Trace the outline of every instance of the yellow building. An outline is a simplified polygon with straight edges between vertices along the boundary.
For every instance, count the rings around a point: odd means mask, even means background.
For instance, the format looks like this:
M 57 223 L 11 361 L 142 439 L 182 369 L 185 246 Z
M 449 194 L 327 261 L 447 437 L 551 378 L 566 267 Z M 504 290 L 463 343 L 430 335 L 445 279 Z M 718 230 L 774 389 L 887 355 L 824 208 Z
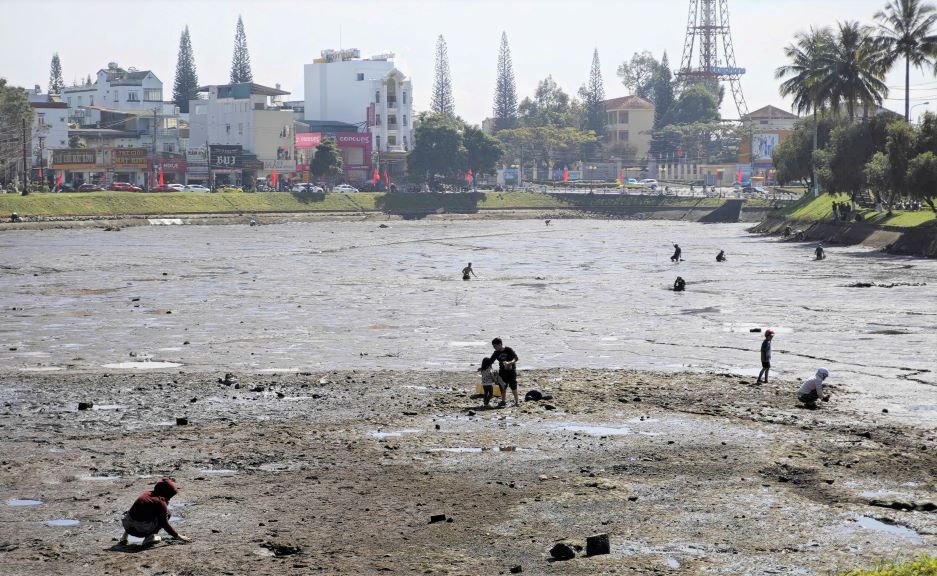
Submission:
M 651 138 L 654 122 L 655 108 L 652 103 L 636 96 L 631 95 L 603 101 L 607 116 L 606 144 L 611 146 L 617 143 L 627 144 L 635 149 L 634 163 L 645 165 L 649 153 Z

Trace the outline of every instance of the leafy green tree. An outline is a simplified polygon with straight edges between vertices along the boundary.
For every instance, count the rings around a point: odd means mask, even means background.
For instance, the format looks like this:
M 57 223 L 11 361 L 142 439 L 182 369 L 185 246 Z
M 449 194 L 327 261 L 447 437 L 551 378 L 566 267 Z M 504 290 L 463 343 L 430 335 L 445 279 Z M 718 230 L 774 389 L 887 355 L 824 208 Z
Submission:
M 876 152 L 865 165 L 862 172 L 869 186 L 878 199 L 881 199 L 889 186 L 889 165 L 888 156 L 883 152 Z
M 496 139 L 486 134 L 479 128 L 475 126 L 464 126 L 463 131 L 463 145 L 466 151 L 466 165 L 476 176 L 484 174 L 492 174 L 496 171 L 496 167 L 503 154 L 500 142 Z
M 887 126 L 886 154 L 887 158 L 887 185 L 884 190 L 884 202 L 890 211 L 897 200 L 908 195 L 908 186 L 907 179 L 909 163 L 915 144 L 915 134 L 913 129 L 907 122 L 893 122 Z
M 414 131 L 414 145 L 407 157 L 408 170 L 417 180 L 435 185 L 438 175 L 453 182 L 467 167 L 467 151 L 464 144 L 461 123 L 453 117 L 439 113 L 422 113 L 419 118 L 419 124 Z
M 937 155 L 929 151 L 918 155 L 910 161 L 907 174 L 908 190 L 911 197 L 918 199 L 927 203 L 933 211 L 937 213 L 937 206 L 935 206 L 935 198 L 937 198 Z
M 28 102 L 26 91 L 22 87 L 9 86 L 4 78 L 0 78 L 0 176 L 12 179 L 18 174 L 23 178 L 22 145 L 22 138 L 24 123 L 28 135 L 32 127 L 33 115 Z
M 253 81 L 245 30 L 241 16 L 239 15 L 236 27 L 236 32 L 230 79 L 231 84 L 240 83 L 248 83 Z
M 711 122 L 719 119 L 719 109 L 718 98 L 704 84 L 693 84 L 685 89 L 674 106 L 669 116 L 668 124 L 689 124 L 703 122 Z
M 829 139 L 831 130 L 838 124 L 832 117 L 825 117 L 818 120 L 811 117 L 797 122 L 791 136 L 774 148 L 773 159 L 776 172 L 776 177 L 781 184 L 786 184 L 801 181 L 806 182 L 809 189 L 814 189 L 814 181 L 813 158 L 815 145 L 813 140 L 817 137 L 821 146 L 825 146 Z
M 840 22 L 834 40 L 829 50 L 823 53 L 821 63 L 823 76 L 817 89 L 821 94 L 829 94 L 835 113 L 841 106 L 845 106 L 848 117 L 853 120 L 856 116 L 856 108 L 861 105 L 864 118 L 868 116 L 869 109 L 881 105 L 889 90 L 883 80 L 885 72 L 885 61 L 870 28 L 855 22 Z
M 600 137 L 604 137 L 606 131 L 607 115 L 604 105 L 605 95 L 598 52 L 595 48 L 588 83 L 580 88 L 579 95 L 582 100 L 585 117 L 585 129 L 590 130 Z
M 917 131 L 918 134 L 917 139 L 916 154 L 922 154 L 929 151 L 937 154 L 937 114 L 930 112 L 926 112 L 923 117 L 920 125 Z
M 189 113 L 189 101 L 198 99 L 198 81 L 188 25 L 184 29 L 181 35 L 177 60 L 177 65 L 173 91 L 173 101 L 182 113 Z
M 937 24 L 937 10 L 933 5 L 924 3 L 919 0 L 891 0 L 884 10 L 876 13 L 875 18 L 878 23 L 878 38 L 884 58 L 884 65 L 889 69 L 900 57 L 905 59 L 905 122 L 910 120 L 910 71 L 912 65 L 919 69 L 935 65 L 933 58 L 937 53 L 937 37 L 934 33 L 934 29 Z
M 454 100 L 452 90 L 452 84 L 446 42 L 443 36 L 439 35 L 436 45 L 435 74 L 431 107 L 433 112 L 454 118 Z
M 574 127 L 578 129 L 582 123 L 582 107 L 559 87 L 553 79 L 552 75 L 539 82 L 533 98 L 527 97 L 519 104 L 520 125 L 527 127 L 542 127 L 551 126 Z
M 665 120 L 668 116 L 674 104 L 675 99 L 672 73 L 669 64 L 669 60 L 665 51 L 660 64 L 657 68 L 653 84 L 653 101 L 655 105 L 654 129 L 658 129 L 663 127 Z
M 526 127 L 502 131 L 496 134 L 504 149 L 506 159 L 512 162 L 516 161 L 523 167 L 534 165 L 550 174 L 555 164 L 568 165 L 588 157 L 587 151 L 593 148 L 597 143 L 597 136 L 592 131 L 583 131 L 572 127 L 541 126 L 537 127 Z
M 315 154 L 310 163 L 310 172 L 318 178 L 326 177 L 327 187 L 331 189 L 337 178 L 343 174 L 343 158 L 335 140 L 332 138 L 324 138 L 316 148 Z
M 518 118 L 516 85 L 511 56 L 506 34 L 503 32 L 499 51 L 494 112 L 494 131 L 513 128 L 516 126 Z
M 59 54 L 54 52 L 50 66 L 50 75 L 48 89 L 48 94 L 61 94 L 64 88 L 64 84 L 61 64 Z
M 639 97 L 653 102 L 655 97 L 655 80 L 660 65 L 650 52 L 644 51 L 633 55 L 630 61 L 621 63 L 618 68 L 617 73 L 623 85 L 635 95 Z
M 850 122 L 833 130 L 831 134 L 829 144 L 815 153 L 815 162 L 818 180 L 823 188 L 830 193 L 847 193 L 855 200 L 857 196 L 865 188 L 867 181 L 863 169 L 875 153 L 885 151 L 887 118 L 872 116 L 866 122 L 856 123 Z

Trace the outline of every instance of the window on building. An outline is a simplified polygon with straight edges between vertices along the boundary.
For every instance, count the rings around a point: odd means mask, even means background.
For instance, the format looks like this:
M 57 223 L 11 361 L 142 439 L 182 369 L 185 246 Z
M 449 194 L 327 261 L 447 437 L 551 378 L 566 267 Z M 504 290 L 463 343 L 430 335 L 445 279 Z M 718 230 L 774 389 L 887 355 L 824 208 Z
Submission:
M 94 106 L 94 96 L 92 95 L 89 96 L 90 101 L 90 105 L 93 106 Z
M 628 124 L 629 122 L 629 112 L 627 111 L 619 111 L 618 114 L 618 123 L 621 124 Z
M 629 140 L 629 131 L 618 131 L 617 134 L 617 140 L 620 142 L 628 142 Z
M 402 93 L 402 102 L 405 106 L 407 103 L 407 93 L 408 92 L 404 91 Z
M 380 92 L 379 90 L 375 92 L 375 101 L 376 103 L 380 103 Z
M 238 133 L 239 135 L 243 135 L 243 123 L 239 123 L 238 126 Z
M 135 91 L 129 91 L 127 101 L 132 102 L 138 102 L 139 100 L 139 96 L 137 92 Z
M 162 96 L 160 89 L 146 89 L 144 92 L 144 100 L 149 101 L 162 101 Z
M 231 126 L 230 124 L 226 124 L 226 134 L 230 134 Z
M 403 127 L 407 127 L 408 126 L 407 121 L 407 116 L 405 113 L 402 118 L 402 125 Z
M 69 97 L 68 96 L 67 100 L 68 105 L 71 109 L 72 105 L 72 99 L 73 98 Z
M 388 146 L 396 146 L 397 141 L 396 140 L 396 136 L 394 135 L 388 135 L 387 140 Z
M 381 125 L 381 116 L 380 114 L 376 114 L 375 117 L 375 125 Z
M 376 148 L 379 150 L 381 150 L 381 137 L 382 136 L 378 135 L 376 137 Z
M 607 112 L 607 123 L 611 125 L 617 123 L 617 113 L 615 112 Z
M 40 112 L 37 116 L 38 125 L 41 126 L 45 126 L 45 114 Z
M 388 128 L 390 129 L 394 129 L 398 126 L 396 126 L 397 122 L 396 117 L 395 115 L 389 115 L 388 118 Z
M 364 79 L 364 73 L 357 73 L 357 81 L 363 81 Z
M 409 137 L 405 136 L 403 138 L 403 146 L 405 151 L 409 151 L 408 142 L 408 138 Z
M 174 152 L 174 145 L 171 143 L 163 143 L 163 152 L 172 153 Z

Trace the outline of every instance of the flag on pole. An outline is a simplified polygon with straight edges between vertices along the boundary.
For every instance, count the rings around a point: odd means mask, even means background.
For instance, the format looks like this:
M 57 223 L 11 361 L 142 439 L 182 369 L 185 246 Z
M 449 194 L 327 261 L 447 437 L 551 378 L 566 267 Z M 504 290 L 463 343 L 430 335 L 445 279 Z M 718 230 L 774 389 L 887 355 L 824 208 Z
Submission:
M 372 183 L 376 184 L 380 179 L 380 175 L 378 170 L 379 169 L 375 167 L 373 171 L 372 178 Z
M 41 165 L 39 168 L 38 174 L 38 178 L 41 180 L 43 177 L 43 171 Z
M 569 172 L 568 167 L 564 167 L 563 176 L 563 182 L 565 183 L 569 181 Z
M 742 171 L 741 167 L 738 168 L 737 177 L 737 182 L 740 183 L 742 182 Z
M 390 184 L 390 181 L 388 172 L 386 168 L 384 170 L 384 176 L 385 184 L 389 191 Z
M 471 186 L 473 179 L 473 173 L 471 169 L 469 169 L 466 173 L 465 177 L 467 185 Z
M 164 167 L 160 166 L 159 173 L 159 186 L 163 186 L 165 185 L 164 178 L 163 168 Z
M 274 168 L 271 175 L 271 182 L 273 187 L 275 188 L 277 187 L 278 179 L 278 175 L 276 169 Z
M 60 172 L 58 175 L 56 182 L 56 187 L 60 187 L 62 185 L 64 177 L 64 172 Z

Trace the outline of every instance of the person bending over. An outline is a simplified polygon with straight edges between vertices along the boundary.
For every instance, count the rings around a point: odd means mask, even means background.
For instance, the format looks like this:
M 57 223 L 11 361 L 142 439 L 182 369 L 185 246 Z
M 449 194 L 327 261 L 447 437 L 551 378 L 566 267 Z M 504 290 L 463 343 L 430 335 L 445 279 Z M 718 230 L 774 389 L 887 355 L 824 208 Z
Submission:
M 124 513 L 122 520 L 124 531 L 119 543 L 126 544 L 129 535 L 144 538 L 142 545 L 150 545 L 160 541 L 158 532 L 162 529 L 175 539 L 188 542 L 189 538 L 177 533 L 169 523 L 170 513 L 168 509 L 168 502 L 179 491 L 172 479 L 163 478 L 158 481 L 153 489 L 142 492 L 128 511 Z

